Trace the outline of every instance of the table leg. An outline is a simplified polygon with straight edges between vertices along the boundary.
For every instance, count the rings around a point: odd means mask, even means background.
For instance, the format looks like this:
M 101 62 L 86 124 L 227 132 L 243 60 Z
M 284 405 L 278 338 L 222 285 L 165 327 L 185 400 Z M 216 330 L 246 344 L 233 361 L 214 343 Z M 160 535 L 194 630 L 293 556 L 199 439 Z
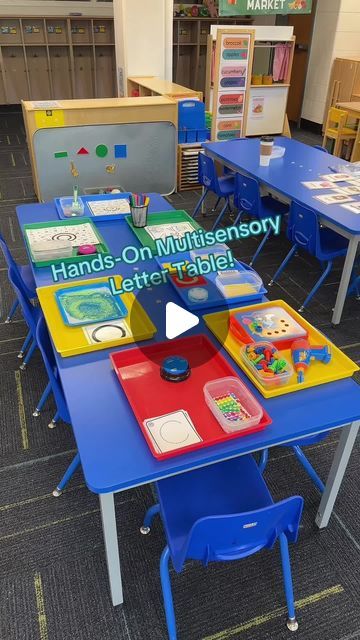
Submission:
M 113 607 L 123 603 L 123 597 L 121 573 L 116 521 L 115 514 L 114 493 L 99 494 L 103 531 L 106 557 L 111 595 Z
M 326 527 L 329 521 L 347 466 L 355 441 L 360 425 L 360 420 L 342 428 L 339 443 L 337 447 L 320 504 L 315 521 L 318 527 L 322 528 Z
M 332 323 L 335 325 L 340 323 L 347 292 L 357 250 L 359 240 L 359 236 L 353 236 L 350 238 L 340 283 L 335 306 L 332 318 Z

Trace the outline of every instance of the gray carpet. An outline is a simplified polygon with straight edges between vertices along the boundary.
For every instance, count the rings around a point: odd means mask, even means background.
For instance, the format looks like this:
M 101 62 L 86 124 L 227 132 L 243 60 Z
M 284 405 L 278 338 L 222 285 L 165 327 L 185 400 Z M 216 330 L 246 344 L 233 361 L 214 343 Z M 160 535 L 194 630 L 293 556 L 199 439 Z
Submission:
M 0 260 L 0 406 L 1 431 L 0 448 L 0 640 L 164 640 L 166 635 L 158 571 L 158 561 L 164 542 L 160 521 L 147 538 L 138 533 L 144 511 L 152 502 L 151 488 L 145 487 L 117 495 L 116 500 L 125 587 L 125 606 L 114 609 L 110 602 L 97 497 L 86 489 L 81 473 L 77 473 L 68 489 L 60 499 L 53 499 L 51 492 L 74 452 L 74 441 L 68 428 L 60 423 L 54 431 L 46 428 L 56 409 L 50 400 L 39 419 L 32 418 L 32 411 L 46 383 L 40 358 L 37 354 L 26 372 L 19 372 L 17 353 L 26 334 L 26 326 L 19 315 L 11 325 L 3 324 L 13 296 L 7 281 L 4 260 Z M 320 497 L 287 448 L 273 450 L 265 477 L 276 499 L 298 493 L 304 496 L 306 505 L 298 544 L 291 547 L 295 592 L 302 640 L 360 640 L 360 491 L 358 477 L 359 447 L 357 443 L 329 528 L 319 533 L 313 524 Z M 180 576 L 172 573 L 174 595 L 180 640 L 281 640 L 290 637 L 286 627 L 279 555 L 276 551 L 263 553 L 238 563 L 212 565 L 207 570 L 191 562 Z M 35 200 L 21 114 L 0 112 L 0 228 L 18 261 L 25 261 L 26 257 L 15 214 L 15 204 Z M 330 319 L 341 268 L 341 262 L 304 315 L 328 335 L 356 361 L 360 361 L 359 321 L 360 303 L 349 299 L 341 326 L 333 330 Z M 301 254 L 293 262 L 270 293 L 272 300 L 281 297 L 297 308 L 320 273 L 318 263 Z M 284 235 L 269 242 L 256 266 L 266 283 L 289 248 Z M 310 448 L 309 457 L 325 479 L 339 436 L 334 431 L 323 444 Z M 192 210 L 199 193 L 185 192 L 169 198 L 175 207 Z M 234 247 L 236 255 L 247 262 L 258 242 L 253 238 Z M 305 143 L 316 144 L 319 139 L 307 133 L 295 132 Z M 213 219 L 210 213 L 202 222 L 209 227 Z

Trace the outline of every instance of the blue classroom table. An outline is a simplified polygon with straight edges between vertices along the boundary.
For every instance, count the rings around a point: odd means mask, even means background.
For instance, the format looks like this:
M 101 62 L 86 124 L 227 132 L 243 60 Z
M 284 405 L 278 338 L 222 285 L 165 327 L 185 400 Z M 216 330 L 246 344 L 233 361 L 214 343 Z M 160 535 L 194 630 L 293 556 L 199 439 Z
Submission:
M 163 461 L 158 461 L 152 456 L 131 409 L 110 364 L 109 349 L 64 359 L 56 353 L 57 363 L 88 488 L 99 495 L 112 604 L 117 605 L 123 602 L 118 535 L 115 516 L 114 493 L 207 465 L 288 442 L 296 439 L 339 427 L 343 428 L 316 518 L 317 525 L 322 528 L 327 525 L 354 443 L 360 424 L 360 388 L 354 380 L 348 379 L 268 400 L 263 398 L 225 351 L 220 350 L 272 417 L 273 423 L 262 432 L 229 441 L 225 444 L 202 449 Z M 153 321 L 162 317 L 160 330 L 155 337 L 156 342 L 165 340 L 165 306 L 168 301 L 180 302 L 173 287 L 167 284 L 149 290 L 140 300 Z M 109 221 L 97 225 L 114 255 L 118 255 L 120 247 L 137 243 L 137 239 L 124 221 Z M 53 203 L 23 205 L 16 208 L 21 228 L 25 223 L 57 220 L 57 214 Z M 53 283 L 50 268 L 35 269 L 34 274 L 38 287 Z M 151 209 L 159 211 L 173 209 L 161 196 L 151 195 Z M 200 317 L 200 324 L 187 334 L 205 333 L 217 344 Z M 131 275 L 134 267 L 122 265 L 120 274 Z M 144 264 L 152 270 L 158 269 L 154 260 Z M 110 275 L 110 271 L 95 275 Z
M 328 190 L 311 190 L 301 184 L 302 182 L 320 180 L 321 175 L 332 173 L 330 167 L 341 163 L 340 159 L 310 146 L 285 137 L 277 137 L 274 143 L 286 148 L 283 158 L 271 160 L 269 167 L 260 167 L 259 162 L 259 138 L 250 138 L 234 141 L 211 143 L 202 143 L 206 154 L 219 161 L 224 165 L 240 173 L 246 173 L 288 200 L 295 200 L 316 210 L 320 217 L 322 223 L 350 240 L 332 318 L 333 325 L 340 323 L 350 279 L 360 239 L 360 215 L 355 214 L 335 204 L 327 205 L 317 200 L 312 196 L 327 194 Z M 359 200 L 360 196 L 355 196 L 354 200 Z

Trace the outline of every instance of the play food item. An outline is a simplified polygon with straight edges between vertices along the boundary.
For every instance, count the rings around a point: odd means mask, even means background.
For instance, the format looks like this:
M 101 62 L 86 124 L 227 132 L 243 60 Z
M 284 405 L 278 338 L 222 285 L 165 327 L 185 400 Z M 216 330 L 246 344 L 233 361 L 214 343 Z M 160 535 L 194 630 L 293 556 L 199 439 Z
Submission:
M 273 147 L 274 143 L 274 138 L 270 136 L 262 136 L 260 140 L 260 166 L 269 166 Z
M 273 83 L 273 79 L 272 75 L 264 75 L 262 79 L 262 84 L 265 85 L 271 85 Z
M 229 433 L 240 430 L 244 430 L 258 424 L 263 414 L 263 409 L 239 379 L 234 377 L 226 377 L 208 382 L 204 387 L 204 392 L 205 400 L 209 408 L 225 432 Z
M 263 81 L 263 76 L 260 74 L 253 74 L 251 78 L 251 84 L 254 85 L 261 85 Z
M 189 363 L 187 359 L 181 356 L 176 355 L 168 357 L 163 360 L 160 372 L 161 377 L 168 381 L 175 382 L 180 382 L 186 380 L 190 375 L 191 371 Z
M 240 353 L 243 362 L 247 368 L 251 370 L 253 374 L 265 389 L 272 389 L 287 384 L 294 372 L 291 365 L 276 348 L 274 345 L 268 342 L 254 342 L 242 347 Z

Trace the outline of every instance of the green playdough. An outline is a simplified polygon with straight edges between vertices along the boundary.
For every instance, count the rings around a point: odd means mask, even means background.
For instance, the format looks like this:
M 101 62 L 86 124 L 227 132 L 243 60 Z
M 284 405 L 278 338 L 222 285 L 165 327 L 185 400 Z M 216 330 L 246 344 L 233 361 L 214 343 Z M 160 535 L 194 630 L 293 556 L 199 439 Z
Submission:
M 100 322 L 106 320 L 110 317 L 115 318 L 120 318 L 119 310 L 111 294 L 106 292 L 93 292 L 89 291 L 89 293 L 84 292 L 76 294 L 63 295 L 61 301 L 64 309 L 68 315 L 77 320 Z

